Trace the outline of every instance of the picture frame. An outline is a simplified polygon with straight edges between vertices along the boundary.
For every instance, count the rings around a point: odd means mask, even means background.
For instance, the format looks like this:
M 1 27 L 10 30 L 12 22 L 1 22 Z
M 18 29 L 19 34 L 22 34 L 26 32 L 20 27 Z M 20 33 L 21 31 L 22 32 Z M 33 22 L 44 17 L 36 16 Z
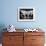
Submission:
M 31 7 L 19 7 L 18 10 L 18 16 L 17 14 L 18 18 L 18 21 L 35 21 L 35 8 Z

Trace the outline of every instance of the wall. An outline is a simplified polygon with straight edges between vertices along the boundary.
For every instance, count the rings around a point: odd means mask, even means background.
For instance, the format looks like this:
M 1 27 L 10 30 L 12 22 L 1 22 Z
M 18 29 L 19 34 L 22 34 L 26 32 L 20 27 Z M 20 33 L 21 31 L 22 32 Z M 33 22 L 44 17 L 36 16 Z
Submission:
M 0 31 L 2 31 L 2 29 L 6 27 L 10 24 L 12 24 L 16 27 L 15 28 L 25 29 L 23 28 L 35 28 L 39 27 L 45 30 L 43 31 L 46 31 L 46 7 L 45 3 L 46 5 L 46 0 L 0 0 Z M 18 22 L 17 19 L 17 8 L 19 8 L 20 7 L 31 7 L 35 8 L 35 10 L 36 20 L 31 22 Z
M 16 28 L 23 28 L 21 29 L 26 28 L 30 28 L 28 27 L 32 28 L 36 28 L 39 27 L 46 28 L 46 20 L 45 22 L 46 18 L 46 7 L 45 3 L 46 5 L 46 0 L 0 0 L 1 8 L 0 23 L 0 25 L 4 26 L 2 27 L 9 25 L 9 24 L 13 24 Z M 31 22 L 18 22 L 17 19 L 17 8 L 19 8 L 20 7 L 31 7 L 35 8 L 35 10 L 36 20 Z

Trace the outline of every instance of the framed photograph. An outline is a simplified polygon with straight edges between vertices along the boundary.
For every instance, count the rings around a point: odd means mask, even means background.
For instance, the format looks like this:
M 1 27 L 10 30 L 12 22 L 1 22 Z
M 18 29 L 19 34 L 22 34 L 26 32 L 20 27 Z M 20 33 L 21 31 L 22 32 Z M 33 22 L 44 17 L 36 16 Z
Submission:
M 27 7 L 19 7 L 18 10 L 18 21 L 35 21 L 35 8 Z

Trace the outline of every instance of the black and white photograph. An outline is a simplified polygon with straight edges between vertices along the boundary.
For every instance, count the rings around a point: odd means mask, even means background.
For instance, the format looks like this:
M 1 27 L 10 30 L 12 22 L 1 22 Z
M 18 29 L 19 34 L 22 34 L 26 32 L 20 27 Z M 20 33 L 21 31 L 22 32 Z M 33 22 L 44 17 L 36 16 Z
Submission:
M 35 17 L 35 13 L 34 10 L 36 9 L 32 8 L 19 8 L 18 11 L 18 21 L 34 21 Z

